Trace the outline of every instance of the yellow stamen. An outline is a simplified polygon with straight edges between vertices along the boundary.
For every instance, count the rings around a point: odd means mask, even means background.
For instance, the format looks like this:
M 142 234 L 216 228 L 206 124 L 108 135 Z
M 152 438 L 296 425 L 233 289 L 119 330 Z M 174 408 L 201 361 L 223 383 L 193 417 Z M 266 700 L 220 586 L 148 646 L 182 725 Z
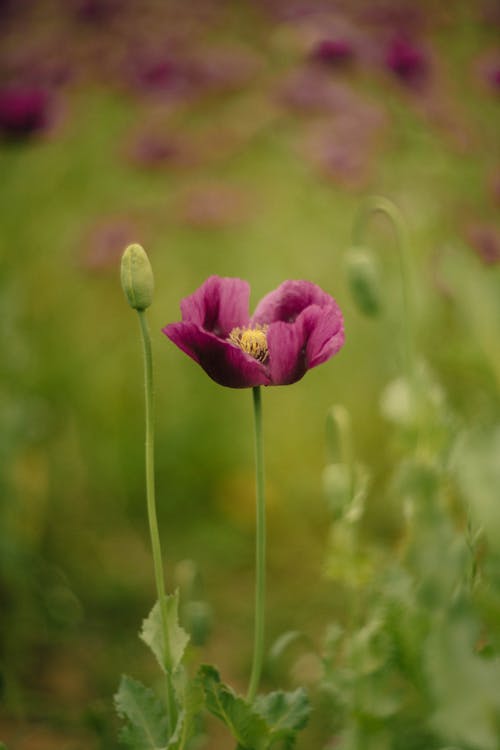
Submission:
M 266 337 L 267 326 L 258 326 L 251 328 L 234 328 L 229 335 L 228 340 L 259 361 L 264 362 L 267 358 L 268 354 L 267 335 Z

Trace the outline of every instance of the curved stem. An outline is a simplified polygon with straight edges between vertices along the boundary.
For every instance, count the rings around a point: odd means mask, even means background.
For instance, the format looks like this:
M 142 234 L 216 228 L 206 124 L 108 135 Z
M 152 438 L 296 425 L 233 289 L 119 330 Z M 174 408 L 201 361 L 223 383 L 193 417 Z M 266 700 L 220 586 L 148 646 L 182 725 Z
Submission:
M 164 652 L 166 665 L 171 664 L 171 657 L 168 622 L 167 606 L 161 548 L 156 509 L 155 492 L 154 451 L 154 401 L 152 352 L 150 336 L 145 311 L 138 310 L 143 348 L 144 362 L 145 402 L 145 429 L 146 433 L 145 446 L 146 487 L 148 519 L 151 543 L 156 587 L 161 616 L 164 646 Z M 167 698 L 170 722 L 172 732 L 175 725 L 176 715 L 176 709 L 170 675 L 167 672 Z
M 414 329 L 414 317 L 410 281 L 411 277 L 410 250 L 410 243 L 405 221 L 401 212 L 393 202 L 383 197 L 374 196 L 369 198 L 363 203 L 353 224 L 352 237 L 354 245 L 361 245 L 370 219 L 375 213 L 380 213 L 388 218 L 394 230 L 399 257 L 400 270 L 402 283 L 403 301 L 403 313 L 405 336 L 405 363 L 408 375 L 413 381 L 415 372 Z
M 252 668 L 247 697 L 250 702 L 254 700 L 258 687 L 262 670 L 264 647 L 265 595 L 266 575 L 265 565 L 266 551 L 266 515 L 265 506 L 262 422 L 261 398 L 260 387 L 253 387 L 253 396 L 255 431 L 256 488 L 256 569 L 254 650 Z

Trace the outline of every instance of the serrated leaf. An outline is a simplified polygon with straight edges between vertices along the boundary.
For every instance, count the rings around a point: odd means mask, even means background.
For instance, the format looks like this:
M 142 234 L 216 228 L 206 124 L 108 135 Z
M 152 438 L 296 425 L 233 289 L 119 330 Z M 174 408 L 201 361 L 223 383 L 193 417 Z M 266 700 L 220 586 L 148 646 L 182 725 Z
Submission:
M 254 708 L 241 697 L 236 695 L 232 689 L 221 682 L 220 677 L 216 669 L 207 665 L 200 667 L 199 673 L 205 693 L 207 709 L 227 726 L 237 741 L 240 750 L 265 750 L 269 746 L 270 736 L 266 721 L 256 712 Z
M 291 692 L 278 691 L 265 695 L 258 696 L 253 705 L 258 714 L 264 719 L 268 726 L 271 741 L 285 740 L 288 747 L 293 747 L 297 731 L 305 727 L 309 717 L 311 709 L 309 698 L 303 687 Z
M 168 741 L 168 719 L 166 710 L 151 689 L 147 688 L 139 682 L 125 675 L 121 679 L 118 691 L 115 696 L 115 705 L 119 716 L 127 720 L 128 724 L 121 731 L 120 738 L 131 750 L 166 750 Z
M 157 601 L 153 607 L 149 615 L 143 622 L 140 637 L 152 651 L 161 667 L 165 671 L 174 672 L 180 664 L 189 640 L 189 635 L 180 627 L 178 615 L 179 593 L 177 589 L 174 594 L 166 595 L 166 601 L 168 637 L 168 655 L 166 652 L 163 631 L 163 625 L 160 606 Z

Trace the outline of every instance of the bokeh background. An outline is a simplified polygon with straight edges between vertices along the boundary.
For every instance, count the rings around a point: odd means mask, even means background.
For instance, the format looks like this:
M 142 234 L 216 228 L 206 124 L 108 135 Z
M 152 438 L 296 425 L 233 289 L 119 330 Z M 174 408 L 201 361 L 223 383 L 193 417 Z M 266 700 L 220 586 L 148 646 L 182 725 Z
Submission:
M 228 681 L 243 691 L 251 659 L 253 594 L 254 496 L 251 392 L 220 388 L 163 336 L 160 327 L 179 318 L 179 301 L 212 274 L 247 278 L 252 288 L 251 306 L 286 278 L 315 281 L 336 298 L 345 314 L 347 344 L 338 356 L 291 387 L 263 390 L 269 513 L 269 644 L 285 630 L 300 630 L 318 642 L 327 622 L 344 616 L 345 588 L 325 570 L 330 520 L 321 476 L 327 459 L 325 416 L 332 403 L 343 403 L 351 413 L 356 451 L 374 475 L 361 534 L 389 551 L 399 545 L 402 508 L 381 491 L 397 451 L 387 422 L 379 411 L 379 392 L 401 369 L 402 302 L 397 251 L 391 226 L 381 218 L 370 224 L 369 243 L 381 266 L 383 317 L 365 320 L 351 302 L 344 269 L 353 221 L 364 197 L 376 193 L 392 198 L 406 216 L 412 251 L 412 284 L 417 314 L 417 345 L 445 387 L 452 406 L 466 424 L 498 424 L 500 369 L 500 276 L 499 6 L 492 2 L 427 3 L 257 0 L 253 2 L 129 0 L 4 0 L 0 4 L 0 512 L 1 682 L 0 737 L 11 750 L 76 750 L 118 747 L 112 701 L 121 671 L 154 681 L 155 664 L 135 633 L 155 598 L 144 498 L 142 364 L 137 316 L 127 307 L 119 283 L 119 258 L 126 243 L 141 242 L 149 253 L 157 284 L 150 316 L 155 362 L 157 418 L 157 492 L 168 588 L 200 570 L 199 588 L 213 611 L 212 634 L 196 658 L 215 661 Z M 223 731 L 210 748 L 232 747 Z

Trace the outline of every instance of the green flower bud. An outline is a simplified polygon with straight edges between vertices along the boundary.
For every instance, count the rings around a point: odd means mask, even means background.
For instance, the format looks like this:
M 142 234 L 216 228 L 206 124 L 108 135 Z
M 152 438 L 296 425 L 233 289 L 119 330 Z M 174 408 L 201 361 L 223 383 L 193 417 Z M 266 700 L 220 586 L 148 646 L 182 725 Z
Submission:
M 346 261 L 348 280 L 353 298 L 361 312 L 368 316 L 374 317 L 379 314 L 381 307 L 380 283 L 377 268 L 372 255 L 365 247 L 352 247 L 348 252 Z
M 190 635 L 192 644 L 196 646 L 203 646 L 207 641 L 211 633 L 213 622 L 213 615 L 210 605 L 203 601 L 189 601 L 184 608 L 184 613 L 187 629 Z
M 151 305 L 152 301 L 154 286 L 154 280 L 152 268 L 147 255 L 143 248 L 138 244 L 132 244 L 127 247 L 122 255 L 121 268 L 121 284 L 129 305 L 134 309 L 141 311 L 146 309 Z

